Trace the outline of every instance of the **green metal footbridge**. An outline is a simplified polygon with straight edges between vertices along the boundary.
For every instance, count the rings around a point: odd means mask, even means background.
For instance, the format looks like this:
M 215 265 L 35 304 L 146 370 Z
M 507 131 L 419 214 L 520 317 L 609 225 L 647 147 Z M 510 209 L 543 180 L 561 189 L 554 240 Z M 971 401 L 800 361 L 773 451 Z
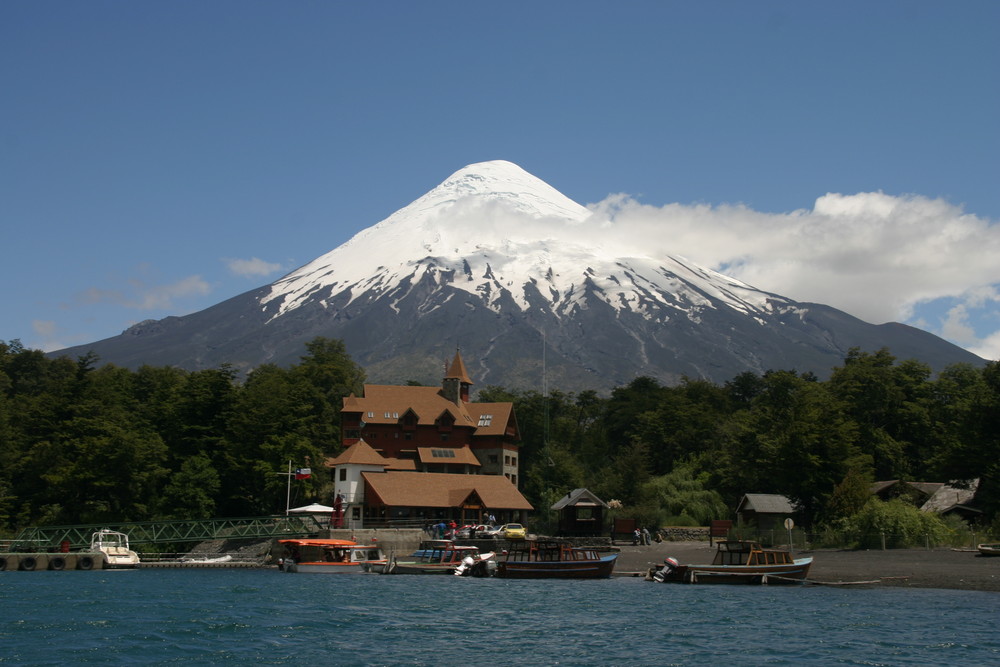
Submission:
M 92 534 L 98 530 L 105 528 L 125 533 L 133 545 L 167 544 L 205 541 L 221 539 L 253 539 L 306 537 L 317 534 L 328 526 L 320 523 L 313 514 L 291 516 L 282 515 L 240 518 L 113 523 L 63 526 L 43 526 L 24 529 L 10 543 L 6 551 L 44 551 L 58 548 L 65 542 L 69 542 L 71 548 L 89 547 Z

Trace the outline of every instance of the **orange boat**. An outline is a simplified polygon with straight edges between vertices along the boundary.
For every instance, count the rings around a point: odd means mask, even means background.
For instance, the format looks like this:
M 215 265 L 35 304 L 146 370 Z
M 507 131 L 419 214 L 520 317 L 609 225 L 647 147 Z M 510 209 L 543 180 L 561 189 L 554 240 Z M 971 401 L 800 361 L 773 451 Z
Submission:
M 288 555 L 279 561 L 279 569 L 291 573 L 324 573 L 329 574 L 370 572 L 373 566 L 385 565 L 386 559 L 380 548 L 374 545 L 360 545 L 351 540 L 331 539 L 285 539 L 278 542 L 285 547 Z

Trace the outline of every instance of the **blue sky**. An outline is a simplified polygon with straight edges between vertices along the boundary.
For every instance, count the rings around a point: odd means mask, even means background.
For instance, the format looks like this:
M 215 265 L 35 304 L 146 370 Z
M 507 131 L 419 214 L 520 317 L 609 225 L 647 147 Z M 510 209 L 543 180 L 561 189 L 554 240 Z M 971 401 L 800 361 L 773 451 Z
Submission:
M 927 329 L 991 359 L 1000 358 L 1000 89 L 998 82 L 1000 2 L 962 2 L 466 2 L 40 2 L 0 3 L 0 217 L 2 221 L 0 338 L 47 351 L 113 336 L 137 321 L 191 313 L 262 285 L 328 251 L 414 200 L 468 163 L 509 159 L 571 197 L 625 224 L 636 222 L 668 250 L 792 298 L 827 303 L 873 322 L 904 321 Z

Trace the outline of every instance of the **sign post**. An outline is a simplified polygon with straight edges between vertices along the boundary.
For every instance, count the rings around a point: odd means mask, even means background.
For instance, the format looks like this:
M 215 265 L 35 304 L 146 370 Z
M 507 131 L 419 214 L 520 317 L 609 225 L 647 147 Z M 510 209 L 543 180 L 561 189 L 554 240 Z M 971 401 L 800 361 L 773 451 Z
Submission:
M 786 518 L 784 522 L 784 527 L 788 530 L 788 535 L 789 551 L 792 552 L 793 550 L 792 534 L 792 530 L 794 527 L 794 522 L 792 518 Z

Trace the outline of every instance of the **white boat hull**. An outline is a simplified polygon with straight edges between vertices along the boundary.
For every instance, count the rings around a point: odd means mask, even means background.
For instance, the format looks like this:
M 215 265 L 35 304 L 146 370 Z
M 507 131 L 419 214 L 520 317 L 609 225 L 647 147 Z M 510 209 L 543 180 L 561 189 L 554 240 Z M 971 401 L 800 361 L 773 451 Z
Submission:
M 336 563 L 318 562 L 305 562 L 301 563 L 289 562 L 285 564 L 285 571 L 292 573 L 310 573 L 333 574 L 354 574 L 363 573 L 371 571 L 373 563 L 363 562 Z

